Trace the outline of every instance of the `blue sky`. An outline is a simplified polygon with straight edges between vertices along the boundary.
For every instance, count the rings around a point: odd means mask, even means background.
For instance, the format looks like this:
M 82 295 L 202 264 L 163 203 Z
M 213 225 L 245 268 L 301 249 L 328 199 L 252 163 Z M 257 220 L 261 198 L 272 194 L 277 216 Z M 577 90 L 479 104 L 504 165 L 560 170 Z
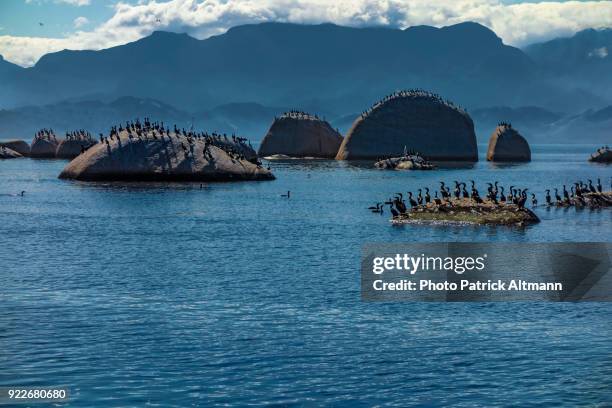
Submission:
M 612 27 L 612 1 L 549 1 L 545 2 L 510 0 L 244 0 L 27 0 L 0 0 L 0 53 L 8 60 L 24 66 L 33 65 L 41 55 L 63 49 L 101 49 L 136 40 L 156 30 L 185 32 L 197 38 L 203 38 L 223 32 L 232 26 L 267 21 L 306 23 L 332 22 L 351 26 L 384 25 L 402 28 L 419 24 L 442 26 L 465 21 L 476 21 L 492 29 L 508 44 L 520 46 L 533 42 L 546 40 L 562 35 L 570 35 L 584 28 Z

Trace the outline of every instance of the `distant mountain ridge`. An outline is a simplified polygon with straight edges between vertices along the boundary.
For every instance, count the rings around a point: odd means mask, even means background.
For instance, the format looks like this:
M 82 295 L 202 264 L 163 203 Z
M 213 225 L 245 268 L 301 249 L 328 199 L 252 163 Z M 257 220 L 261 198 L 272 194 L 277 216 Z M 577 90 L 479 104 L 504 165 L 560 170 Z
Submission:
M 181 109 L 191 110 L 198 106 L 207 109 L 223 104 L 255 101 L 265 106 L 294 106 L 301 109 L 333 111 L 337 115 L 348 114 L 363 109 L 382 96 L 397 89 L 424 88 L 441 94 L 468 108 L 502 105 L 524 105 L 528 103 L 560 109 L 571 109 L 579 105 L 595 106 L 602 103 L 598 96 L 543 84 L 539 72 L 532 59 L 519 49 L 505 45 L 490 29 L 475 23 L 463 23 L 441 28 L 418 26 L 405 29 L 344 27 L 331 24 L 303 25 L 280 23 L 264 23 L 234 27 L 223 34 L 199 41 L 184 34 L 158 32 L 135 42 L 99 51 L 63 51 L 43 56 L 34 67 L 21 70 L 6 82 L 6 97 L 0 94 L 0 106 L 9 108 L 33 103 L 47 104 L 90 95 L 101 95 L 110 100 L 124 95 L 162 100 Z

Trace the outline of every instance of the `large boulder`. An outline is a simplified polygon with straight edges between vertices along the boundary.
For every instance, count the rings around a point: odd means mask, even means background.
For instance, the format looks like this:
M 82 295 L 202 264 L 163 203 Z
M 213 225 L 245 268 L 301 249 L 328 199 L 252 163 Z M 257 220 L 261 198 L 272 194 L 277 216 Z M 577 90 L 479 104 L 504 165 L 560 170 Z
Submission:
M 32 143 L 30 151 L 30 156 L 34 158 L 55 158 L 58 142 L 54 137 L 46 138 L 39 137 L 35 137 Z
M 504 123 L 497 126 L 490 138 L 487 153 L 487 160 L 501 162 L 526 162 L 531 160 L 531 153 L 529 145 L 525 138 L 522 136 L 509 124 Z
M 400 91 L 386 97 L 356 119 L 340 147 L 336 160 L 371 159 L 401 155 L 406 148 L 417 152 L 428 160 L 439 161 L 469 161 L 474 162 L 478 160 L 478 153 L 473 121 L 465 111 L 436 95 L 423 91 Z
M 0 159 L 10 159 L 23 157 L 21 154 L 11 149 L 4 146 L 0 146 Z
M 138 137 L 134 132 L 130 135 L 124 131 L 95 145 L 69 163 L 60 174 L 59 178 L 89 181 L 113 181 L 117 180 L 136 181 L 223 181 L 246 180 L 267 180 L 274 179 L 273 174 L 268 170 L 247 160 L 240 154 L 229 152 L 200 138 L 194 138 L 175 133 L 161 135 L 159 131 L 145 130 Z
M 275 119 L 261 143 L 258 154 L 262 157 L 277 155 L 284 155 L 292 157 L 304 157 L 335 158 L 342 141 L 342 136 L 330 126 L 328 122 L 320 119 L 316 116 L 301 112 L 288 112 Z
M 96 143 L 95 141 L 82 139 L 83 140 L 61 140 L 56 149 L 55 156 L 62 159 L 72 159 L 76 157 Z
M 22 140 L 15 139 L 11 140 L 0 141 L 0 146 L 8 148 L 18 153 L 23 156 L 28 156 L 30 153 L 30 145 L 26 142 Z

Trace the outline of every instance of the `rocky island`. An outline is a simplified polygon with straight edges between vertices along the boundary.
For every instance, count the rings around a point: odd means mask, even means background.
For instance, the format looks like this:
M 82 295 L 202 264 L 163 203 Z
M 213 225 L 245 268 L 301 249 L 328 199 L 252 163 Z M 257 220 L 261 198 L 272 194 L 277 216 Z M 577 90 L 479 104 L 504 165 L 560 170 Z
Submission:
M 393 217 L 392 222 L 397 224 L 412 223 L 450 224 L 467 225 L 473 224 L 478 225 L 515 225 L 519 226 L 541 222 L 536 214 L 530 209 L 511 203 L 497 204 L 490 202 L 476 203 L 469 199 L 459 199 L 450 199 L 443 205 L 438 205 L 434 203 L 430 203 L 417 208 L 413 208 L 403 214 Z
M 417 151 L 432 161 L 464 161 L 473 162 L 478 161 L 478 153 L 473 121 L 466 111 L 437 95 L 421 90 L 408 90 L 394 93 L 386 97 L 364 112 L 356 119 L 339 149 L 335 159 L 342 160 L 375 159 L 381 157 L 391 157 L 400 155 L 404 148 Z
M 410 154 L 406 153 L 402 156 L 383 159 L 376 162 L 375 167 L 379 169 L 406 170 L 430 170 L 435 169 L 435 165 L 416 153 Z
M 275 119 L 261 143 L 258 153 L 260 157 L 305 158 L 311 157 L 316 158 L 335 158 L 342 141 L 342 136 L 326 121 L 321 119 L 317 116 L 304 112 L 293 110 L 286 113 Z
M 500 122 L 490 137 L 487 152 L 487 160 L 498 162 L 526 162 L 531 161 L 531 153 L 529 145 L 525 138 L 509 123 Z
M 227 181 L 252 180 L 274 180 L 273 174 L 258 163 L 250 162 L 242 153 L 227 147 L 226 141 L 218 136 L 190 131 L 186 132 L 176 128 L 173 132 L 157 123 L 146 121 L 142 124 L 138 121 L 128 124 L 125 129 L 121 126 L 112 128 L 108 137 L 103 137 L 101 141 L 71 161 L 60 174 L 59 178 L 87 181 Z
M 49 129 L 42 129 L 41 131 L 37 132 L 32 142 L 30 150 L 30 156 L 34 158 L 55 158 L 58 144 L 58 141 L 53 130 Z
M 598 148 L 596 152 L 590 156 L 589 161 L 593 162 L 602 163 L 611 163 L 612 161 L 612 150 L 607 146 L 603 146 L 599 148 Z
M 18 153 L 22 156 L 28 156 L 30 153 L 30 147 L 28 143 L 22 140 L 14 139 L 10 140 L 0 141 L 0 147 L 5 147 Z

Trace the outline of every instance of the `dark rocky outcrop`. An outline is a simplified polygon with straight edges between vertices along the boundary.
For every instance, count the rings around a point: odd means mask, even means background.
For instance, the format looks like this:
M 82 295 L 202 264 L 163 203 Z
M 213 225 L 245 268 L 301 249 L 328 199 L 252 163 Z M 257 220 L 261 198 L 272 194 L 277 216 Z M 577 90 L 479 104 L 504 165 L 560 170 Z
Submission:
M 490 138 L 487 153 L 487 160 L 499 162 L 526 162 L 531 160 L 531 153 L 529 145 L 525 138 L 518 133 L 510 124 L 503 123 L 498 125 Z
M 527 208 L 518 206 L 512 203 L 496 204 L 492 202 L 476 203 L 472 200 L 463 198 L 458 199 L 452 198 L 440 205 L 434 203 L 430 203 L 414 207 L 404 213 L 393 217 L 392 222 L 397 224 L 412 223 L 440 224 L 479 225 L 512 225 L 521 226 L 529 224 L 539 223 L 540 219 L 533 211 Z
M 474 162 L 478 160 L 477 146 L 473 122 L 469 115 L 462 109 L 434 94 L 418 90 L 396 92 L 386 97 L 356 119 L 343 142 L 336 157 L 337 160 L 373 159 L 380 157 L 400 155 L 406 148 L 419 153 L 429 160 L 438 161 L 469 161 Z
M 69 163 L 58 177 L 65 179 L 73 179 L 87 181 L 113 181 L 117 180 L 136 181 L 227 181 L 250 180 L 269 180 L 275 178 L 270 171 L 247 160 L 243 156 L 206 142 L 203 138 L 187 137 L 183 134 L 163 134 L 146 128 L 138 135 L 134 132 L 130 135 L 124 130 L 113 137 L 95 145 Z
M 302 157 L 335 158 L 342 141 L 342 136 L 325 121 L 314 115 L 301 112 L 288 112 L 276 118 L 262 141 L 258 154 L 262 157 L 277 155 L 284 155 L 292 157 Z
M 595 153 L 590 156 L 589 161 L 593 162 L 604 163 L 611 163 L 612 161 L 612 151 L 609 147 L 605 146 L 600 148 L 595 152 Z
M 0 159 L 10 159 L 23 157 L 21 154 L 11 149 L 4 146 L 0 146 Z
M 417 155 L 403 155 L 405 156 L 384 159 L 379 161 L 375 163 L 375 167 L 379 169 L 409 170 L 432 170 L 436 166 L 429 162 L 422 157 Z
M 2 146 L 12 150 L 18 153 L 23 156 L 28 156 L 30 153 L 30 145 L 26 142 L 22 140 L 14 139 L 12 140 L 6 140 L 0 142 L 0 146 Z

